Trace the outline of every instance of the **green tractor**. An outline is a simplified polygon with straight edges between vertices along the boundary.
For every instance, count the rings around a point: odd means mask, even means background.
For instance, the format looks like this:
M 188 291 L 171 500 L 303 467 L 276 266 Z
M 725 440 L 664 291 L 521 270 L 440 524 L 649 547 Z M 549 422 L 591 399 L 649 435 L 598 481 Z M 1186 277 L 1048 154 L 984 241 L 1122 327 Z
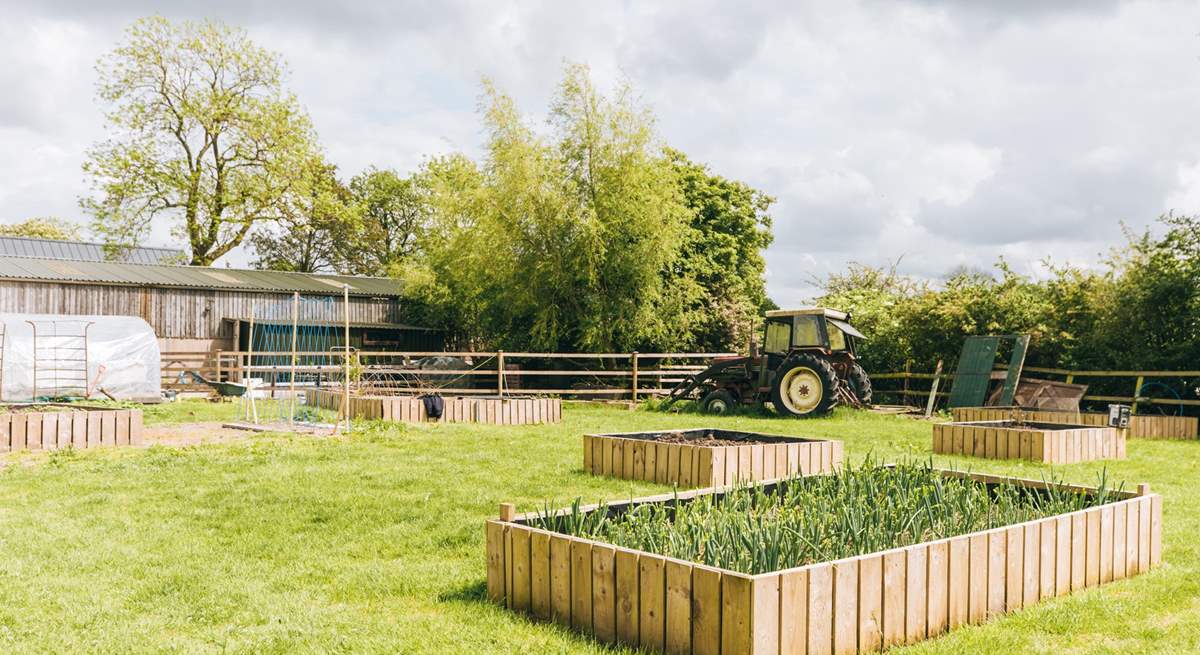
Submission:
M 703 411 L 716 414 L 725 413 L 734 406 L 771 403 L 777 413 L 798 417 L 813 417 L 826 414 L 839 404 L 862 406 L 871 404 L 872 390 L 870 379 L 855 355 L 855 340 L 866 338 L 851 325 L 849 313 L 823 308 L 792 309 L 766 312 L 761 352 L 752 344 L 750 356 L 719 357 L 706 370 L 687 376 L 672 391 L 666 405 L 682 399 L 698 399 Z

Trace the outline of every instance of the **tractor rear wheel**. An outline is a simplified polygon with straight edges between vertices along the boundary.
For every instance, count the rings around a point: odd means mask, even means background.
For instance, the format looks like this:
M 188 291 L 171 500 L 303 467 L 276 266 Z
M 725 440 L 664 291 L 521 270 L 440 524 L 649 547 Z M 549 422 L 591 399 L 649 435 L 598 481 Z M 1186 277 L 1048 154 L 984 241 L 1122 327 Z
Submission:
M 703 397 L 700 404 L 701 408 L 704 413 L 720 415 L 730 413 L 736 404 L 736 400 L 730 392 L 724 389 L 718 389 L 710 392 Z
M 822 415 L 832 410 L 837 405 L 837 390 L 840 382 L 835 370 L 827 360 L 812 354 L 801 353 L 784 362 L 776 372 L 771 397 L 777 413 L 798 417 L 808 417 Z
M 859 364 L 856 363 L 851 366 L 848 382 L 851 390 L 863 405 L 871 405 L 873 394 L 873 387 L 870 379 L 867 373 Z

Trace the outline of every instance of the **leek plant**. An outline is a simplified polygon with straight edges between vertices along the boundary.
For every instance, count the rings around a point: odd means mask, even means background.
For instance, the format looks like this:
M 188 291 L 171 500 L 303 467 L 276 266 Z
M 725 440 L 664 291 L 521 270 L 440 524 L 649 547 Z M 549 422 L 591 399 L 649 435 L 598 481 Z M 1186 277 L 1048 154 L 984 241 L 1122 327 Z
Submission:
M 835 474 L 792 478 L 769 492 L 760 486 L 739 486 L 720 496 L 708 495 L 672 503 L 648 503 L 611 516 L 606 506 L 582 512 L 578 498 L 565 513 L 552 514 L 548 507 L 531 521 L 535 527 L 746 573 L 756 574 L 863 554 L 1010 525 L 1105 504 L 1114 500 L 1105 474 L 1101 473 L 1097 490 L 1088 494 L 1064 488 L 1052 479 L 1048 489 L 1035 489 L 1013 484 L 988 484 L 938 473 L 929 462 L 884 466 L 869 459 L 857 467 L 848 465 Z

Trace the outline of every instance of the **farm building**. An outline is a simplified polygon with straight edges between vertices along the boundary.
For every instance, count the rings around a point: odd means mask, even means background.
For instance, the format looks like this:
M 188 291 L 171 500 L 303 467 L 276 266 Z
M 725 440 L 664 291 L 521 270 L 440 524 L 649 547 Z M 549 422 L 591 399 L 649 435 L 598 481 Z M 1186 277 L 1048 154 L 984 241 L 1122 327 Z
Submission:
M 238 349 L 246 346 L 250 316 L 284 318 L 295 292 L 302 294 L 300 323 L 341 323 L 343 285 L 348 285 L 352 345 L 367 349 L 442 350 L 444 338 L 439 331 L 405 325 L 399 284 L 393 279 L 137 263 L 98 261 L 102 249 L 81 247 L 93 245 L 39 240 L 35 251 L 5 247 L 0 258 L 0 313 L 137 316 L 149 323 L 156 333 L 165 360 L 175 353 L 212 353 Z M 131 254 L 135 261 L 152 261 L 157 252 Z

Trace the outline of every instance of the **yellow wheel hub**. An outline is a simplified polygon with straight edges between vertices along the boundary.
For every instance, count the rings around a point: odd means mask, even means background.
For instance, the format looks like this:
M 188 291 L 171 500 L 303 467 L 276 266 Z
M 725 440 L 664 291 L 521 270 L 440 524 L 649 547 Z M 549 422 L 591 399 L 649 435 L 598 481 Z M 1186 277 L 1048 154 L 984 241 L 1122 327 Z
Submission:
M 810 368 L 801 366 L 793 368 L 786 373 L 781 385 L 781 399 L 790 411 L 797 414 L 805 414 L 814 411 L 820 403 L 824 393 L 823 383 L 817 372 Z

